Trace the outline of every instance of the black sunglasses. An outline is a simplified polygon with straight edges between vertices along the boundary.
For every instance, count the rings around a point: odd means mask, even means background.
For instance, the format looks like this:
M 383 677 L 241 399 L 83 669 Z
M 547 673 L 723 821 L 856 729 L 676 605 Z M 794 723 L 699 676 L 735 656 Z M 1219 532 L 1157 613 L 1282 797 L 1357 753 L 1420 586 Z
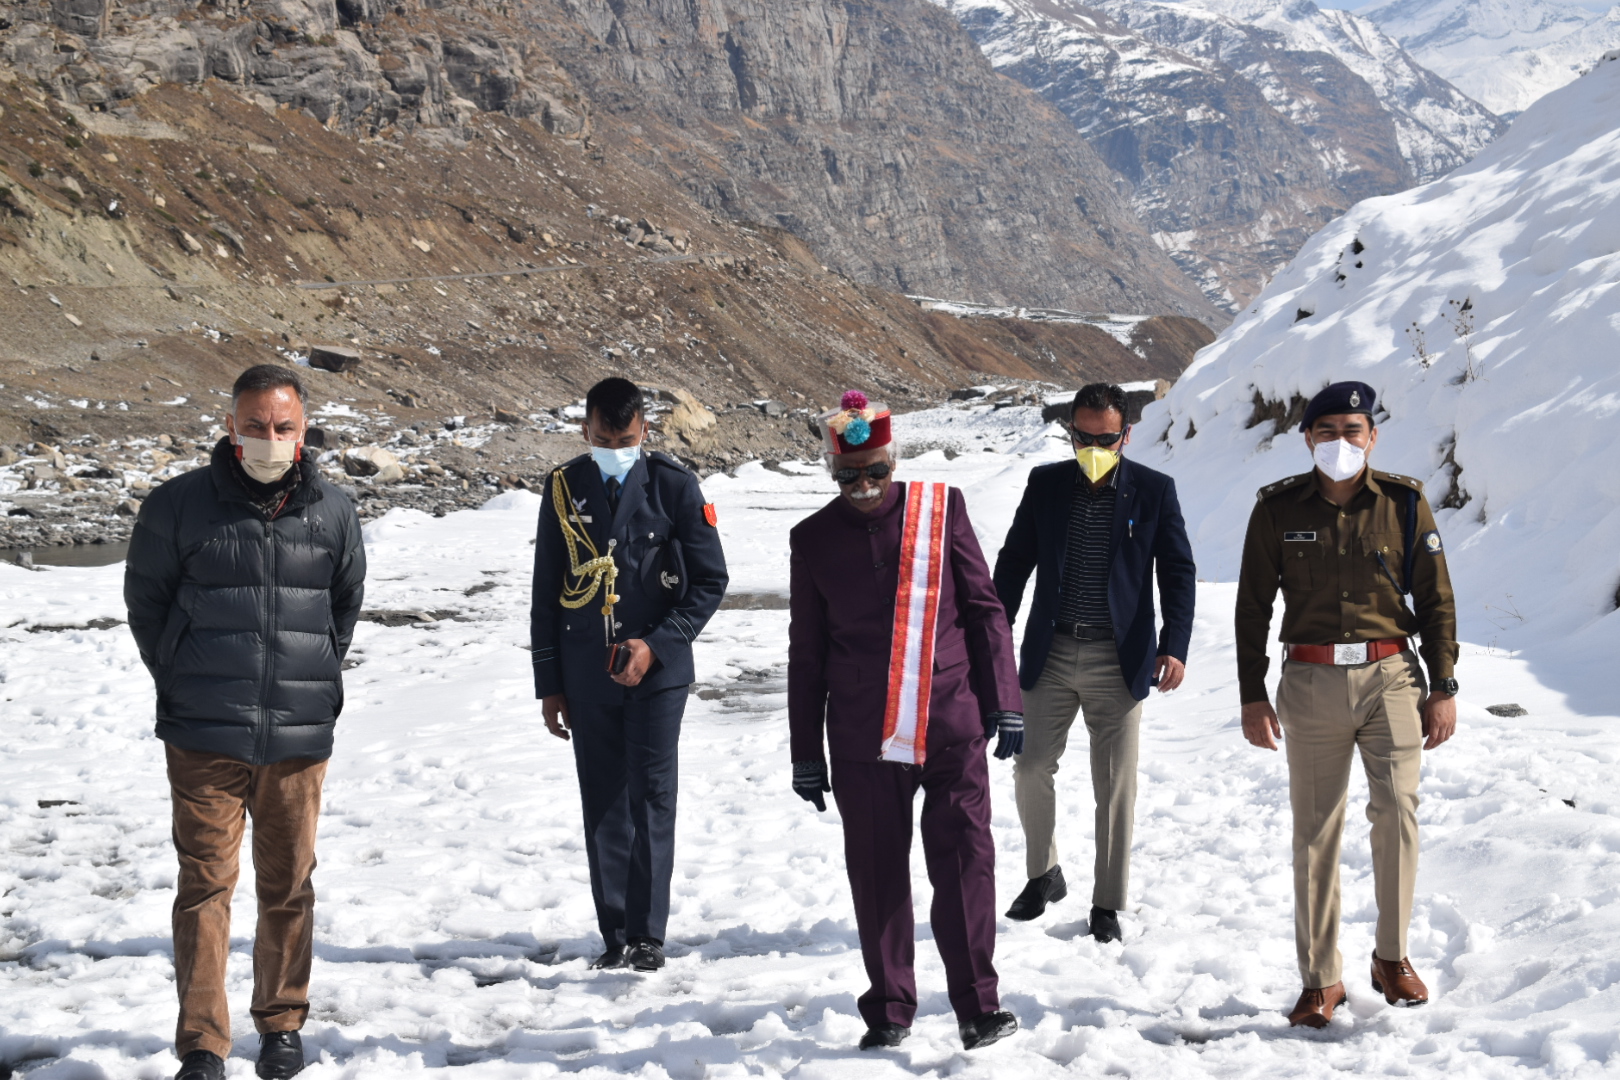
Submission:
M 1075 428 L 1070 428 L 1071 437 L 1082 446 L 1100 445 L 1104 447 L 1112 447 L 1122 439 L 1129 431 L 1128 425 L 1123 431 L 1093 435 Z
M 857 483 L 863 474 L 876 482 L 888 476 L 892 470 L 892 466 L 886 462 L 876 462 L 863 467 L 848 467 L 839 469 L 833 472 L 832 476 L 839 485 L 846 486 Z

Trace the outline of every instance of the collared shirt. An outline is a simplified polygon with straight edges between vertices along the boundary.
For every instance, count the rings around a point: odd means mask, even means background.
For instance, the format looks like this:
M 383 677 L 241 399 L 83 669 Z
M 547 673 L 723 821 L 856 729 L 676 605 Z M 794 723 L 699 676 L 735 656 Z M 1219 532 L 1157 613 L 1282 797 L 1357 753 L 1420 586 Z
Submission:
M 1452 677 L 1457 656 L 1455 600 L 1433 514 L 1417 480 L 1370 470 L 1364 486 L 1342 507 L 1322 495 L 1314 471 L 1262 488 L 1245 536 L 1234 624 L 1242 703 L 1267 701 L 1265 679 L 1269 664 L 1265 647 L 1276 595 L 1282 589 L 1285 605 L 1279 636 L 1284 643 L 1306 645 L 1352 644 L 1421 634 L 1421 652 L 1431 681 Z M 1410 606 L 1397 583 L 1405 573 L 1404 524 L 1410 493 L 1417 492 Z
M 1117 502 L 1119 470 L 1117 466 L 1111 471 L 1108 481 L 1093 490 L 1082 472 L 1077 474 L 1072 494 L 1058 609 L 1058 621 L 1105 628 L 1113 626 L 1108 601 L 1109 553 Z

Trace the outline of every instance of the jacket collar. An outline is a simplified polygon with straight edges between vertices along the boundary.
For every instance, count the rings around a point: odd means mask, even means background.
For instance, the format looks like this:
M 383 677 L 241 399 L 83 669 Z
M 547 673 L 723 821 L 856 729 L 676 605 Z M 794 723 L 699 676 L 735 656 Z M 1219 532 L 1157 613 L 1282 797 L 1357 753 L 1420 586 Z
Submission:
M 254 503 L 240 475 L 240 466 L 236 463 L 234 445 L 228 436 L 223 436 L 216 445 L 210 457 L 209 472 L 218 496 L 223 502 L 234 502 L 252 506 Z M 282 513 L 322 500 L 323 494 L 319 485 L 319 474 L 314 450 L 306 446 L 297 465 L 299 477 Z

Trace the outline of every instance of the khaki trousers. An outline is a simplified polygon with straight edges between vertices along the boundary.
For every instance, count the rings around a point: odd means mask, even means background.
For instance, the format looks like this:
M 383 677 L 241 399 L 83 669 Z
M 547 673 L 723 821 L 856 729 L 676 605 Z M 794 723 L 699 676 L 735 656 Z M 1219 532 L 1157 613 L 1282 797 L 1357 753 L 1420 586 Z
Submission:
M 1095 804 L 1094 906 L 1116 911 L 1126 907 L 1134 816 L 1141 702 L 1134 699 L 1121 671 L 1115 642 L 1055 638 L 1036 686 L 1025 694 L 1025 746 L 1014 760 L 1015 798 L 1026 841 L 1026 873 L 1033 880 L 1060 862 L 1055 839 L 1055 777 L 1076 713 L 1083 713 L 1090 740 L 1090 762 Z
M 1378 917 L 1375 953 L 1385 961 L 1405 959 L 1418 858 L 1417 794 L 1422 740 L 1420 708 L 1427 689 L 1413 653 L 1407 652 L 1373 663 L 1350 666 L 1285 662 L 1276 707 L 1284 731 L 1294 825 L 1293 842 L 1296 944 L 1301 975 L 1307 988 L 1324 988 L 1341 981 L 1343 963 L 1337 945 L 1340 911 L 1339 865 L 1351 762 L 1358 749 L 1369 784 L 1368 807 Z
M 257 886 L 258 918 L 253 951 L 254 986 L 250 1012 L 259 1033 L 298 1030 L 307 1018 L 312 951 L 316 825 L 326 762 L 297 759 L 256 767 L 222 755 L 166 747 L 173 811 L 173 836 L 180 866 L 172 918 L 176 977 L 180 1008 L 176 1034 L 177 1056 L 201 1049 L 226 1058 L 232 1046 L 225 982 L 230 943 L 230 905 L 240 866 L 240 849 L 247 814 L 253 817 L 252 854 Z

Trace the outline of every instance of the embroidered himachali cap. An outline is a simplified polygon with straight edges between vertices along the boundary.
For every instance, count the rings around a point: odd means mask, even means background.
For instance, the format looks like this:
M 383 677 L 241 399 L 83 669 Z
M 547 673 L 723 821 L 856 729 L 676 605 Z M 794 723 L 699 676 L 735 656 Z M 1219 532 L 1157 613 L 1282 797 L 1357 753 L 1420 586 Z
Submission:
M 842 396 L 840 408 L 820 415 L 818 419 L 828 453 L 837 455 L 879 448 L 890 444 L 892 440 L 890 411 L 885 405 L 870 403 L 865 394 L 857 390 L 850 390 Z
M 1325 415 L 1362 414 L 1372 418 L 1376 401 L 1375 391 L 1366 383 L 1355 381 L 1332 383 L 1314 396 L 1307 405 L 1300 428 L 1300 432 L 1306 432 L 1317 418 Z

